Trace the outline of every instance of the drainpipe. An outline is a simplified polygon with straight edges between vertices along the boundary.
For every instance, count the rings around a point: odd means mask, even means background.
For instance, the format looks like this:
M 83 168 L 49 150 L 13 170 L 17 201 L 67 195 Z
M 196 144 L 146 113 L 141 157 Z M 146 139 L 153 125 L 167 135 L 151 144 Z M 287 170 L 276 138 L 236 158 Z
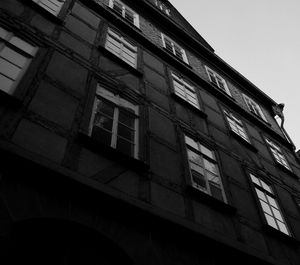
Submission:
M 283 111 L 285 104 L 283 103 L 281 103 L 275 106 L 273 106 L 273 110 L 275 114 L 275 116 L 277 115 L 281 120 L 280 128 L 290 144 L 291 144 L 294 150 L 296 149 L 296 148 L 293 142 L 286 131 L 284 127 L 284 123 L 285 119 L 284 116 Z

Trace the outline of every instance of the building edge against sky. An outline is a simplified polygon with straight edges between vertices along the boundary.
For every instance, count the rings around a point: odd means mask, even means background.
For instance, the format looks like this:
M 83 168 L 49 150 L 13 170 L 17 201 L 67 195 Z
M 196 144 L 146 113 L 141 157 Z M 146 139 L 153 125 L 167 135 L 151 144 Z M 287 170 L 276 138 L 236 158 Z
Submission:
M 0 171 L 0 256 L 2 265 L 26 261 L 32 264 L 116 264 L 121 262 L 131 264 L 222 264 L 226 262 L 250 264 L 298 265 L 300 258 L 299 246 L 300 234 L 300 164 L 293 143 L 274 118 L 282 115 L 282 107 L 216 55 L 212 47 L 193 28 L 167 0 L 5 0 L 0 2 L 0 149 L 2 160 Z

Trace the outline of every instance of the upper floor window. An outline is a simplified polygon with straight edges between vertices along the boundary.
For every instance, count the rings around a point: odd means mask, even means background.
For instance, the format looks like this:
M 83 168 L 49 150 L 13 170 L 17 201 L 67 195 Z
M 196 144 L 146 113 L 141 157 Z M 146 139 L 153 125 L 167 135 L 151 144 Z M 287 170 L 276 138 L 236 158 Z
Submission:
M 118 0 L 110 0 L 109 3 L 109 7 L 111 8 L 125 19 L 130 23 L 136 25 L 134 26 L 139 27 L 139 15 L 127 6 L 120 1 Z
M 168 9 L 166 5 L 161 1 L 159 0 L 155 0 L 155 4 L 157 7 L 158 8 L 163 12 L 167 14 L 169 17 L 170 15 L 170 9 Z
M 198 100 L 195 90 L 195 88 L 182 78 L 172 72 L 173 83 L 174 87 L 175 94 L 182 98 L 189 103 L 199 109 L 200 109 L 199 103 Z
M 36 3 L 40 6 L 46 10 L 50 13 L 56 16 L 58 15 L 63 5 L 66 0 L 31 0 Z
M 248 142 L 250 142 L 249 138 L 247 134 L 243 124 L 241 120 L 239 119 L 234 115 L 230 112 L 226 110 L 224 110 L 225 115 L 231 130 L 238 135 Z
M 109 146 L 116 149 L 125 154 L 138 159 L 138 117 L 139 111 L 138 106 L 114 93 L 98 85 L 89 127 L 89 135 L 98 141 L 108 145 Z
M 259 200 L 263 213 L 268 225 L 288 235 L 291 235 L 289 231 L 288 227 L 281 211 L 273 191 L 272 187 L 265 182 L 261 179 L 257 177 L 252 174 L 250 174 L 250 176 L 255 188 L 256 194 Z
M 224 192 L 216 157 L 214 152 L 200 143 L 195 141 L 191 138 L 185 135 L 185 141 L 186 145 L 189 164 L 190 174 L 192 186 L 197 189 L 205 193 L 222 201 L 226 202 L 226 198 Z
M 11 32 L 8 31 L 1 27 L 0 28 L 0 89 L 8 94 L 12 95 L 15 91 L 17 86 L 20 82 L 22 78 L 29 66 L 34 56 L 36 55 L 38 48 L 27 42 L 17 37 Z
M 244 94 L 243 93 L 243 97 L 250 112 L 261 118 L 266 121 L 267 121 L 267 120 L 263 113 L 261 108 L 255 101 Z
M 280 164 L 286 168 L 291 171 L 291 169 L 280 147 L 270 140 L 266 138 L 266 141 L 270 149 L 270 150 L 274 157 L 276 161 L 276 162 Z
M 214 71 L 208 67 L 206 65 L 206 69 L 210 82 L 211 82 L 219 88 L 225 92 L 229 95 L 231 96 L 231 94 L 227 86 L 227 84 L 224 78 L 223 78 L 218 74 Z
M 162 35 L 162 42 L 163 46 L 166 50 L 174 55 L 179 59 L 183 61 L 188 64 L 188 61 L 186 55 L 185 50 L 182 48 L 176 43 L 171 39 L 165 35 L 163 33 Z
M 118 32 L 111 30 L 113 29 L 108 29 L 107 34 L 106 42 L 105 44 L 105 48 L 110 51 L 117 56 L 130 65 L 135 68 L 137 67 L 137 47 L 128 39 L 124 37 Z

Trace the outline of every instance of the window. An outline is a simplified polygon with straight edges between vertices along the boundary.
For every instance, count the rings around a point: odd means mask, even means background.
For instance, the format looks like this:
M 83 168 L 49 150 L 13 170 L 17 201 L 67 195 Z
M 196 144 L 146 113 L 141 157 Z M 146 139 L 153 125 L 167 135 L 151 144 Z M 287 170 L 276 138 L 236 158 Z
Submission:
M 206 66 L 206 70 L 210 81 L 211 82 L 219 88 L 225 92 L 229 95 L 231 96 L 231 94 L 227 86 L 225 79 L 221 77 L 221 76 L 211 69 Z
M 30 64 L 38 49 L 34 46 L 23 40 L 17 37 L 11 32 L 8 31 L 1 27 L 0 28 L 0 89 L 10 95 L 13 95 L 15 91 L 18 84 L 20 83 L 21 79 L 28 68 Z
M 170 9 L 168 9 L 166 5 L 160 1 L 159 0 L 155 0 L 155 4 L 157 7 L 159 9 L 163 12 L 167 14 L 169 17 L 170 15 Z
M 250 176 L 255 188 L 256 194 L 259 200 L 260 204 L 261 207 L 268 225 L 288 235 L 290 235 L 287 225 L 282 214 L 271 186 L 270 186 L 265 182 L 252 174 L 250 174 Z
M 292 171 L 282 151 L 280 147 L 270 140 L 268 139 L 266 139 L 266 141 L 270 149 L 270 150 L 274 157 L 277 163 L 281 164 L 283 166 L 287 169 L 291 171 Z
M 178 76 L 174 73 L 172 73 L 173 83 L 176 96 L 177 95 L 182 98 L 189 103 L 199 109 L 200 109 L 198 100 L 194 87 L 192 86 L 187 82 L 183 79 Z
M 50 13 L 56 16 L 58 15 L 65 1 L 66 0 L 31 0 L 36 3 L 40 6 L 46 10 Z
M 124 37 L 119 33 L 110 29 L 108 29 L 106 42 L 105 44 L 105 48 L 110 51 L 114 54 L 133 67 L 136 68 L 137 64 L 137 48 L 131 41 Z
M 224 110 L 224 111 L 226 118 L 231 130 L 238 135 L 244 139 L 245 141 L 250 142 L 250 141 L 247 134 L 245 129 L 241 120 L 239 119 L 234 115 L 230 112 L 226 110 Z
M 223 188 L 219 171 L 218 166 L 214 152 L 209 149 L 198 142 L 195 141 L 189 137 L 185 135 L 185 141 L 186 145 L 189 164 L 190 174 L 192 186 L 197 189 L 213 197 L 222 201 L 226 202 L 225 194 Z
M 93 138 L 111 147 L 116 149 L 125 154 L 138 159 L 138 106 L 113 93 L 98 85 L 92 113 L 89 126 L 89 135 Z
M 174 55 L 179 59 L 183 61 L 188 64 L 188 61 L 186 55 L 185 50 L 181 48 L 181 47 L 168 37 L 163 34 L 162 35 L 162 40 L 163 46 L 166 50 Z
M 121 1 L 117 0 L 110 0 L 109 3 L 109 7 L 111 8 L 117 13 L 122 16 L 125 20 L 134 25 L 137 27 L 139 27 L 139 17 L 137 13 L 136 13 L 131 9 L 127 6 L 122 3 Z
M 266 121 L 267 121 L 267 120 L 264 115 L 259 105 L 253 100 L 244 94 L 243 95 L 244 99 L 248 108 L 250 112 L 254 114 L 260 118 L 261 118 Z

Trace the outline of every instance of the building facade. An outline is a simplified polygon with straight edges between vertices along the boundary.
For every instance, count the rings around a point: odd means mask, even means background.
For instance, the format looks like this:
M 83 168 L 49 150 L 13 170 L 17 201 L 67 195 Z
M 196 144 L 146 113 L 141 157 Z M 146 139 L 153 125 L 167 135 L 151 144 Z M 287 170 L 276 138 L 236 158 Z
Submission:
M 274 116 L 281 116 L 279 105 L 215 54 L 213 48 L 193 28 L 167 0 L 0 0 L 0 150 L 1 154 L 0 179 L 0 224 L 1 264 L 16 264 L 23 261 L 33 264 L 150 264 L 195 264 L 215 265 L 227 263 L 239 264 L 290 265 L 300 264 L 300 163 L 293 144 Z

